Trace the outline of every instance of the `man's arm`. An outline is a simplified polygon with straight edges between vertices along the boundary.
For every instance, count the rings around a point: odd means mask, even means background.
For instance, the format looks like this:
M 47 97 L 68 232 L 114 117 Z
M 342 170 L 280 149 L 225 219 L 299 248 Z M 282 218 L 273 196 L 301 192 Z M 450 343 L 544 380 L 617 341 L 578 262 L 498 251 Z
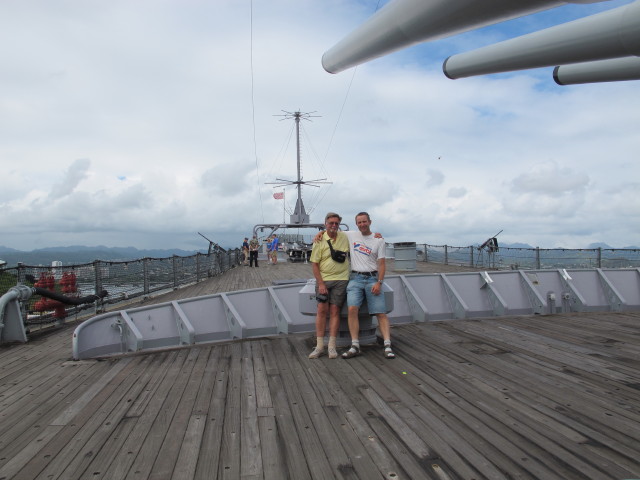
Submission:
M 382 290 L 382 283 L 384 279 L 386 271 L 386 260 L 384 257 L 378 259 L 377 263 L 378 275 L 377 273 L 378 282 L 372 286 L 371 290 L 374 295 L 379 295 Z

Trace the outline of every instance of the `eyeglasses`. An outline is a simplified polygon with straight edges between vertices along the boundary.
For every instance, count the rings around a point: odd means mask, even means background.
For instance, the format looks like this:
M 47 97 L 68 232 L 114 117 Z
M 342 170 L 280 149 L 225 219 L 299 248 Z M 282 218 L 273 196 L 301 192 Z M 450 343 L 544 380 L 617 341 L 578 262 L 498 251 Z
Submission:
M 340 223 L 338 222 L 326 222 L 328 226 L 329 225 L 340 225 Z

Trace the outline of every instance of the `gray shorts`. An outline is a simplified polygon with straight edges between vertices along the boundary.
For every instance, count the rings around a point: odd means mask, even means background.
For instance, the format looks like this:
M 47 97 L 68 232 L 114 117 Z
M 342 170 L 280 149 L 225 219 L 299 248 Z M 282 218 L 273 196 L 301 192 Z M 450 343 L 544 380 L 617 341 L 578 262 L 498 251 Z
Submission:
M 324 281 L 325 285 L 328 291 L 328 303 L 342 307 L 346 299 L 346 293 L 348 282 L 348 280 L 336 280 L 332 281 Z M 317 296 L 318 292 L 318 286 L 316 283 L 315 291 Z

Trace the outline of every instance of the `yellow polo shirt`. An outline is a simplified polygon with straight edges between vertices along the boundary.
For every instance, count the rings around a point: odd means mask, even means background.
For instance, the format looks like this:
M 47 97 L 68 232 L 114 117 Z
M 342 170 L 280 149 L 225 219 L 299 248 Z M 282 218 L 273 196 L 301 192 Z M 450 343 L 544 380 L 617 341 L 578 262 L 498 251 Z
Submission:
M 319 265 L 321 276 L 324 281 L 339 280 L 349 280 L 350 269 L 350 265 L 348 260 L 342 263 L 335 262 L 331 257 L 329 245 L 327 241 L 330 238 L 325 231 L 321 242 L 315 243 L 313 245 L 310 261 Z M 339 231 L 336 240 L 330 240 L 334 250 L 349 252 L 349 242 L 347 237 L 344 233 Z

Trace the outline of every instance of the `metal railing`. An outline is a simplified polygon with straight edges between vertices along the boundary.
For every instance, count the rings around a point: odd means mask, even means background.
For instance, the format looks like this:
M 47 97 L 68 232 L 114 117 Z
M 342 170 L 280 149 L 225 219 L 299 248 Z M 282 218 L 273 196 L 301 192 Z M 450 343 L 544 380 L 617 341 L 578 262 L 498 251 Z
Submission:
M 605 249 L 601 248 L 585 249 L 557 249 L 500 247 L 494 251 L 480 249 L 476 246 L 459 247 L 444 245 L 416 244 L 417 260 L 422 261 L 456 265 L 497 269 L 545 269 L 568 268 L 640 268 L 640 249 Z
M 219 275 L 242 263 L 242 252 L 237 250 L 217 251 L 207 254 L 199 253 L 187 257 L 175 256 L 164 258 L 146 258 L 123 261 L 110 261 L 96 260 L 91 263 L 60 266 L 32 266 L 20 264 L 14 267 L 0 269 L 0 296 L 4 295 L 11 287 L 18 285 L 40 286 L 38 282 L 52 276 L 55 282 L 53 290 L 64 295 L 70 296 L 64 288 L 62 279 L 72 272 L 76 281 L 73 296 L 99 295 L 105 289 L 109 295 L 93 304 L 80 306 L 69 306 L 65 308 L 66 315 L 73 315 L 90 308 L 97 313 L 104 310 L 106 305 L 118 303 L 137 297 L 144 297 L 154 293 L 173 290 L 186 285 L 196 283 L 211 277 Z M 32 298 L 24 307 L 23 317 L 27 324 L 39 324 L 60 321 L 51 311 L 38 311 L 36 307 L 36 299 Z
M 0 296 L 16 285 L 35 285 L 43 275 L 53 276 L 56 282 L 54 289 L 61 294 L 60 281 L 65 273 L 73 272 L 77 288 L 74 294 L 80 297 L 93 294 L 98 295 L 104 290 L 108 291 L 108 296 L 90 305 L 66 307 L 66 315 L 73 315 L 90 308 L 97 313 L 103 311 L 107 305 L 114 304 L 199 282 L 207 278 L 219 275 L 242 263 L 242 252 L 237 250 L 215 251 L 209 254 L 200 253 L 185 257 L 175 256 L 164 258 L 146 258 L 124 261 L 108 261 L 96 260 L 90 263 L 61 266 L 31 266 L 20 264 L 14 267 L 0 269 Z M 416 244 L 416 260 L 420 261 L 482 268 L 501 269 L 609 268 L 640 268 L 640 249 L 554 249 L 501 247 L 495 250 L 480 249 L 476 246 L 459 247 L 444 245 Z M 58 321 L 50 311 L 38 311 L 34 308 L 36 301 L 31 299 L 24 307 L 24 317 L 27 324 L 40 324 Z

